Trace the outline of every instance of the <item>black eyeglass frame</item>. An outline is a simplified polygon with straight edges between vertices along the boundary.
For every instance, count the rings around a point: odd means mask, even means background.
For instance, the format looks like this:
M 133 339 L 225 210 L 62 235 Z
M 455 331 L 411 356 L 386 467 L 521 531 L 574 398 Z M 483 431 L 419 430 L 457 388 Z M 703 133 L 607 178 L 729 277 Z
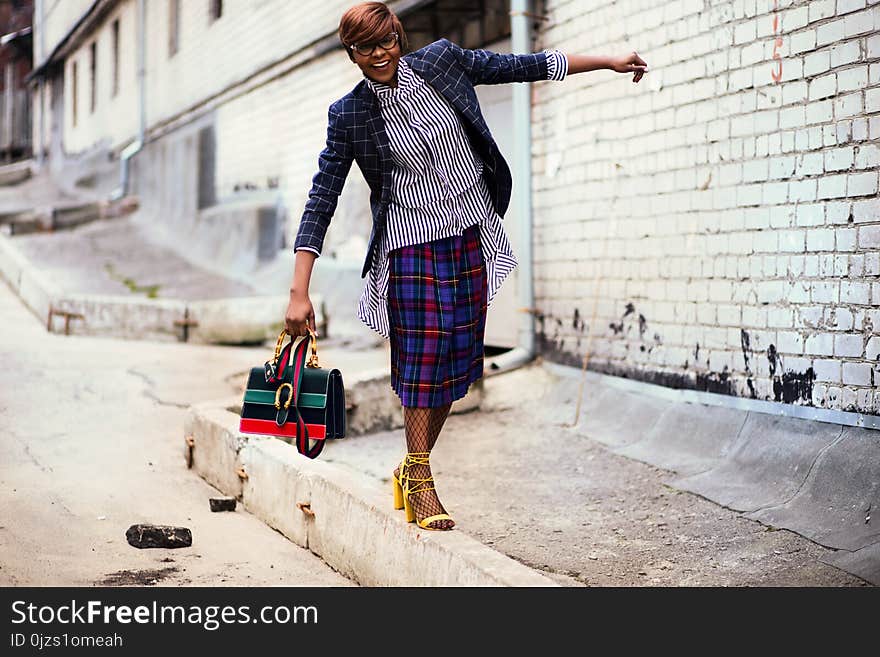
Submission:
M 352 53 L 356 53 L 364 57 L 369 57 L 374 53 L 377 46 L 381 47 L 386 51 L 395 48 L 393 47 L 399 43 L 399 36 L 397 32 L 390 32 L 387 36 L 380 41 L 372 44 L 353 44 L 348 47 Z M 393 42 L 387 47 L 382 46 L 381 43 L 390 37 L 393 37 Z M 369 51 L 365 54 L 358 49 L 368 46 L 368 45 L 371 46 Z

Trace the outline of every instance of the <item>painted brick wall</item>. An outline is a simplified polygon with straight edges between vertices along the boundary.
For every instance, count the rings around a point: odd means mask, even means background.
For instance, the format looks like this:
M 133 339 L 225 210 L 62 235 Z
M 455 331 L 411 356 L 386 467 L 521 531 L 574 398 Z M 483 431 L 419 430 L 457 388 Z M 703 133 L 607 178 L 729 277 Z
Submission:
M 875 414 L 880 407 L 880 225 L 877 170 L 880 163 L 880 0 L 680 0 L 548 1 L 543 44 L 571 52 L 621 54 L 635 49 L 649 64 L 649 72 L 637 86 L 629 77 L 604 70 L 572 76 L 562 84 L 536 87 L 534 139 L 535 269 L 540 345 L 548 358 L 580 366 L 593 328 L 591 368 L 666 385 Z

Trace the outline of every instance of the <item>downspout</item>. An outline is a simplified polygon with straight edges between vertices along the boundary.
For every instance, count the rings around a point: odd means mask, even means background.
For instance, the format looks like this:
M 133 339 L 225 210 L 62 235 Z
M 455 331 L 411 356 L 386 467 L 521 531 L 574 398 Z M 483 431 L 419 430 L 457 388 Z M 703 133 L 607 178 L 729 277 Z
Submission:
M 138 50 L 138 83 L 139 105 L 139 120 L 137 136 L 134 142 L 128 145 L 121 153 L 120 185 L 111 195 L 111 200 L 118 200 L 129 194 L 129 182 L 130 160 L 135 155 L 143 148 L 146 128 L 146 109 L 145 105 L 146 93 L 146 59 L 145 54 L 146 46 L 145 35 L 146 13 L 146 0 L 137 0 L 138 26 L 137 46 Z
M 516 368 L 528 363 L 535 358 L 535 334 L 534 303 L 532 231 L 531 100 L 531 85 L 527 83 L 512 84 L 514 151 L 512 171 L 514 181 L 512 207 L 516 208 L 515 216 L 520 220 L 520 252 L 517 257 L 518 263 L 518 295 L 520 311 L 517 347 L 492 359 L 491 370 L 495 373 Z M 511 0 L 511 47 L 513 52 L 523 54 L 532 52 L 532 41 L 529 0 Z
M 44 162 L 44 155 L 46 138 L 45 133 L 46 93 L 46 78 L 43 77 L 37 81 L 38 87 L 39 119 L 39 124 L 37 128 L 38 142 L 36 146 L 37 153 L 36 158 L 36 166 L 38 170 L 42 169 Z M 34 27 L 38 26 L 34 46 L 37 52 L 35 59 L 34 66 L 38 66 L 42 63 L 45 56 L 45 29 L 44 0 L 36 0 L 35 7 Z

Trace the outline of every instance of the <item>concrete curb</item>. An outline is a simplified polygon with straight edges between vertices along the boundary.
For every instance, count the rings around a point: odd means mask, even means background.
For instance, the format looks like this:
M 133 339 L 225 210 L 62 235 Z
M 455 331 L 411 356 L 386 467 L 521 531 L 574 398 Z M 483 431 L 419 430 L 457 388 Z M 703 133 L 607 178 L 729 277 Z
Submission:
M 256 342 L 277 337 L 289 299 L 287 295 L 253 296 L 203 300 L 157 299 L 138 297 L 66 293 L 53 283 L 15 247 L 10 238 L 0 235 L 0 274 L 25 304 L 50 331 L 82 335 L 119 337 L 123 335 L 131 339 L 174 341 L 183 339 L 183 328 L 178 322 L 189 320 L 197 322 L 186 330 L 186 341 L 206 344 Z M 82 317 L 63 321 L 63 313 L 74 313 Z M 320 298 L 316 294 L 313 298 L 316 308 L 320 308 Z M 316 311 L 318 324 L 324 321 L 320 311 Z
M 403 513 L 392 509 L 390 491 L 381 490 L 366 476 L 339 466 L 299 455 L 294 446 L 275 438 L 239 434 L 239 416 L 228 410 L 226 405 L 217 401 L 190 407 L 185 423 L 185 436 L 192 436 L 193 447 L 185 442 L 184 451 L 193 470 L 224 493 L 238 498 L 246 509 L 302 547 L 306 547 L 338 571 L 365 586 L 558 586 L 554 581 L 480 543 L 457 529 L 450 532 L 424 531 L 405 521 Z M 241 467 L 246 479 L 236 473 Z
M 33 159 L 26 160 L 5 165 L 0 167 L 0 186 L 14 186 L 30 178 L 33 174 L 35 163 Z

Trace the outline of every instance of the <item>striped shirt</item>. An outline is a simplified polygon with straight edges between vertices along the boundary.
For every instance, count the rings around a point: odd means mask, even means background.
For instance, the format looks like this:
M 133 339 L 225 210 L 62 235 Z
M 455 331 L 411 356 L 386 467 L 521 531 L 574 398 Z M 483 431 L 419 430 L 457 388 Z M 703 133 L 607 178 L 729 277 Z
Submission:
M 396 88 L 363 77 L 376 95 L 389 140 L 393 159 L 391 200 L 387 212 L 386 227 L 358 304 L 358 319 L 387 339 L 390 332 L 387 304 L 388 280 L 388 254 L 394 249 L 462 234 L 465 229 L 480 223 L 481 250 L 487 270 L 489 304 L 517 263 L 500 217 L 495 210 L 483 175 L 483 163 L 471 145 L 454 110 L 443 97 L 410 68 L 404 59 L 399 59 Z M 554 49 L 548 49 L 548 80 L 563 80 L 567 73 L 567 61 L 564 54 Z

